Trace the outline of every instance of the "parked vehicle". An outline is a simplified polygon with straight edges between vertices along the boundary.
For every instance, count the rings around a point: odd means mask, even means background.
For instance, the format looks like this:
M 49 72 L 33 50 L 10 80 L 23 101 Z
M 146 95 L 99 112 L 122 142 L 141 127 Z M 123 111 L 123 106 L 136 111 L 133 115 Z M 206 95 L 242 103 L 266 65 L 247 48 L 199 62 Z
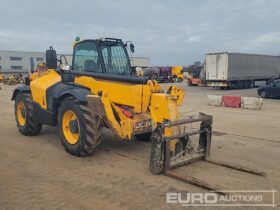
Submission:
M 167 67 L 160 67 L 159 70 L 160 70 L 159 77 L 155 79 L 159 82 L 163 82 L 166 83 L 174 81 L 172 79 L 172 67 L 165 66 Z
M 273 83 L 272 84 L 261 87 L 258 88 L 258 95 L 263 98 L 280 98 L 280 81 L 277 81 Z
M 173 81 L 182 82 L 183 82 L 184 76 L 183 71 L 183 67 L 181 66 L 173 66 L 171 70 L 172 77 Z
M 14 85 L 18 84 L 22 84 L 24 83 L 24 79 L 22 74 L 12 74 L 14 75 L 10 75 L 6 78 L 4 78 L 3 82 L 5 83 L 3 84 Z
M 154 79 L 156 79 L 160 73 L 160 68 L 155 66 L 142 68 L 143 67 L 138 66 L 134 68 L 135 74 L 134 72 L 135 76 L 140 77 L 148 77 Z
M 162 82 L 167 83 L 167 82 L 171 83 L 172 82 L 182 82 L 184 77 L 183 72 L 182 73 L 183 68 L 182 66 L 164 67 L 158 67 L 154 66 L 154 67 L 143 68 L 136 70 L 136 76 L 142 77 L 146 76 L 150 78 L 151 79 L 157 80 L 158 82 Z
M 206 79 L 207 85 L 212 87 L 231 88 L 250 88 L 254 87 L 256 81 L 268 81 L 272 79 L 276 79 L 280 78 L 280 60 L 279 56 L 259 55 L 249 54 L 231 53 L 223 52 L 221 53 L 212 53 L 206 55 Z
M 184 71 L 186 72 L 186 76 L 185 76 L 187 80 L 188 86 L 197 86 L 202 84 L 203 82 L 202 78 L 203 70 L 203 66 L 191 65 L 186 68 L 185 69 Z

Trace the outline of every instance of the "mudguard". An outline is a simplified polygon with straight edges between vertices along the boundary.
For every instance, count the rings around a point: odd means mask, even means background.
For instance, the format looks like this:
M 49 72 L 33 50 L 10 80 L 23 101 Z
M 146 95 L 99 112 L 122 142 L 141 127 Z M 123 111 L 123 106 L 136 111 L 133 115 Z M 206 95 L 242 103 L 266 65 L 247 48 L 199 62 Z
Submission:
M 43 124 L 51 125 L 52 126 L 56 126 L 57 122 L 57 113 L 59 105 L 62 101 L 64 99 L 67 97 L 73 97 L 80 103 L 87 103 L 87 99 L 86 97 L 91 94 L 91 92 L 88 88 L 80 86 L 64 84 L 60 82 L 48 88 L 46 92 L 47 104 L 47 110 L 41 108 L 41 107 L 38 103 L 34 102 L 34 110 L 37 114 L 35 115 L 41 117 L 37 119 Z M 11 100 L 15 100 L 17 94 L 20 93 L 30 93 L 31 91 L 30 86 L 20 86 L 15 89 L 12 96 Z
M 59 106 L 63 100 L 67 97 L 72 97 L 76 99 L 79 103 L 87 103 L 86 96 L 92 93 L 91 92 L 90 90 L 84 87 L 74 85 L 70 85 L 59 82 L 59 83 L 53 85 L 49 87 L 46 91 L 46 93 L 47 109 L 43 109 L 37 102 L 33 102 L 34 106 L 34 111 L 36 112 L 36 116 L 41 116 L 37 119 L 43 124 L 44 124 L 52 126 L 56 126 L 57 124 L 57 114 Z
M 21 87 L 17 87 L 13 92 L 13 94 L 11 100 L 15 100 L 16 96 L 18 93 L 31 92 L 30 87 L 28 86 L 19 86 Z
M 91 93 L 90 89 L 87 88 L 82 86 L 72 85 L 65 84 L 61 82 L 58 83 L 48 88 L 46 92 L 47 109 L 52 112 L 55 113 L 57 112 L 57 108 L 64 98 L 69 97 L 73 97 L 80 103 L 87 103 L 87 98 L 85 97 Z

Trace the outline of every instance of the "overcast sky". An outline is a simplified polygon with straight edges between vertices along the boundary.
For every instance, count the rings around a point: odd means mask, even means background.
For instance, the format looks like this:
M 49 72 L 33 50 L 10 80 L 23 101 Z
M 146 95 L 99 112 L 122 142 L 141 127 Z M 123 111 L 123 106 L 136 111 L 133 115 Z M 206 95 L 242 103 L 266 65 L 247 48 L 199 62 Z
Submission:
M 0 50 L 45 51 L 51 44 L 60 53 L 71 53 L 73 41 L 76 35 L 85 38 L 115 37 L 133 41 L 135 45 L 136 56 L 150 57 L 152 65 L 186 65 L 197 61 L 203 61 L 206 53 L 222 51 L 280 55 L 280 0 L 195 0 L 191 1 L 183 0 L 162 1 L 158 0 L 136 0 L 78 0 L 74 1 L 66 0 L 32 0 L 0 0 Z

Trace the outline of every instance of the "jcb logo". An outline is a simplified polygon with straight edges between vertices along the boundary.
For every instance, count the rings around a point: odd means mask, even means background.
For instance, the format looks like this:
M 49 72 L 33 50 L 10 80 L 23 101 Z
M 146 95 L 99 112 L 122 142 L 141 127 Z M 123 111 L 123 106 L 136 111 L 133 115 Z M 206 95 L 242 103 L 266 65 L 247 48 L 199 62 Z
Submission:
M 136 122 L 135 125 L 135 131 L 138 131 L 151 129 L 152 125 L 152 124 L 151 120 L 145 120 L 147 121 Z

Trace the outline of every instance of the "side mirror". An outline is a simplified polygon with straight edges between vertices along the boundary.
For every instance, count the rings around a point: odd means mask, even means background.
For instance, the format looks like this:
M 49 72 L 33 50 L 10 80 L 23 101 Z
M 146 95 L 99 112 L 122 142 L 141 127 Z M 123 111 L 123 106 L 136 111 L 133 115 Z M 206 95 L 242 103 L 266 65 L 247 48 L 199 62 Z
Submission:
M 57 67 L 57 56 L 56 52 L 51 45 L 49 50 L 46 50 L 46 65 L 48 69 L 56 69 Z
M 135 51 L 135 49 L 133 48 L 135 48 L 133 43 L 130 43 L 129 48 L 130 46 L 130 50 L 133 54 Z

